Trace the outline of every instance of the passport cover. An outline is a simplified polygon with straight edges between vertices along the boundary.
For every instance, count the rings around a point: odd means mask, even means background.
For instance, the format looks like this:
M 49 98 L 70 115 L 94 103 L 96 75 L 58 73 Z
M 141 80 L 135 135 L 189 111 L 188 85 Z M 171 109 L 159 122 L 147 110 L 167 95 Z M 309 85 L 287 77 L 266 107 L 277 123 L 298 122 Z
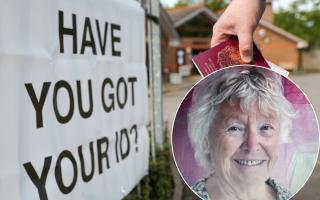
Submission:
M 199 54 L 192 58 L 192 60 L 195 65 L 203 78 L 212 72 L 222 68 L 234 65 L 248 64 L 257 65 L 265 67 L 270 68 L 267 62 L 263 57 L 261 53 L 255 44 L 253 44 L 253 59 L 251 63 L 246 63 L 242 61 L 240 56 L 238 39 L 235 37 L 230 37 L 228 40 Z

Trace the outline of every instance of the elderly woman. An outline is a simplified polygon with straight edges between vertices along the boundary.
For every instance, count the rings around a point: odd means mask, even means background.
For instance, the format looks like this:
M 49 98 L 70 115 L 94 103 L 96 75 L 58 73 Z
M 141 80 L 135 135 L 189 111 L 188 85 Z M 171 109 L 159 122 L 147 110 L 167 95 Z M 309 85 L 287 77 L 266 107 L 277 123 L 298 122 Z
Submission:
M 278 156 L 278 151 L 281 143 L 288 141 L 288 137 L 294 112 L 292 106 L 283 95 L 283 90 L 280 77 L 274 73 L 262 68 L 256 68 L 246 69 L 237 67 L 225 69 L 217 75 L 211 75 L 194 87 L 191 107 L 188 116 L 188 130 L 191 143 L 195 151 L 195 157 L 200 165 L 211 172 L 209 177 L 202 179 L 193 186 L 194 191 L 203 199 L 226 200 L 240 199 L 249 200 L 266 200 L 275 199 L 280 200 L 289 199 L 291 195 L 289 191 L 279 185 L 270 175 Z

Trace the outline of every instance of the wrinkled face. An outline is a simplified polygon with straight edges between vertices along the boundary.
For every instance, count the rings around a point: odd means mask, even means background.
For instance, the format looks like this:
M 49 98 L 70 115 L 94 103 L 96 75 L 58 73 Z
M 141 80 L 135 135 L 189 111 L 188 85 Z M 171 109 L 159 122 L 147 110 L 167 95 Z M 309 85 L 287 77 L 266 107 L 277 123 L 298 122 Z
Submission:
M 249 111 L 242 111 L 238 103 L 231 105 L 227 103 L 223 103 L 220 107 L 218 114 L 212 124 L 211 132 L 209 134 L 210 156 L 214 164 L 215 173 L 229 182 L 237 184 L 259 183 L 266 182 L 277 159 L 279 145 L 280 141 L 279 124 L 275 113 L 260 113 L 258 106 L 254 104 L 251 106 Z

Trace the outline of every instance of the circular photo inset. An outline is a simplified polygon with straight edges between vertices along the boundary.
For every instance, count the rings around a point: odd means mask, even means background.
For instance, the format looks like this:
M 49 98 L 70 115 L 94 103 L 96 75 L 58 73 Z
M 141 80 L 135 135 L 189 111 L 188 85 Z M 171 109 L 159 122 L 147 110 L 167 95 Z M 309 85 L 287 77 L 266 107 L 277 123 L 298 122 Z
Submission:
M 300 190 L 311 174 L 317 160 L 319 145 L 319 129 L 317 119 L 312 106 L 302 91 L 290 80 L 266 68 L 249 65 L 242 65 L 221 69 L 199 81 L 187 94 L 181 104 L 176 114 L 172 132 L 172 148 L 175 161 L 180 174 L 188 186 L 202 199 L 278 199 L 283 200 L 288 199 Z

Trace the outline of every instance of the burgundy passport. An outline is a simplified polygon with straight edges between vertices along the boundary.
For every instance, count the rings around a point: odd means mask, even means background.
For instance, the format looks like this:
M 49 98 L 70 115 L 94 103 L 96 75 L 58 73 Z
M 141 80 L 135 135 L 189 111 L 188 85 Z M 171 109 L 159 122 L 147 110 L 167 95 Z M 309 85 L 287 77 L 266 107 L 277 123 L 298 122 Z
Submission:
M 195 65 L 203 78 L 212 72 L 225 67 L 236 65 L 247 64 L 241 60 L 239 49 L 238 45 L 239 45 L 237 37 L 232 37 L 226 41 L 195 56 L 192 60 Z M 254 43 L 253 46 L 253 59 L 251 63 L 248 64 L 257 65 L 269 68 L 268 64 L 261 54 L 261 53 Z

